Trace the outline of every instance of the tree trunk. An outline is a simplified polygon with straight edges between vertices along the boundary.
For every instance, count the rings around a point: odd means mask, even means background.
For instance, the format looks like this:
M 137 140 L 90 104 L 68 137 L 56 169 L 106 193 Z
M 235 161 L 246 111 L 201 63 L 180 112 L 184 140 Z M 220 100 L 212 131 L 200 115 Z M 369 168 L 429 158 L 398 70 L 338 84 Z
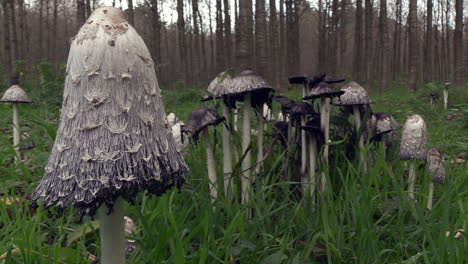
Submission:
M 155 69 L 157 74 L 159 74 L 161 70 L 160 66 L 161 64 L 161 27 L 159 13 L 159 8 L 158 1 L 160 0 L 152 0 L 153 24 L 153 34 L 154 48 L 153 57 L 155 64 Z
M 356 12 L 354 34 L 354 41 L 353 72 L 354 78 L 358 80 L 362 80 L 363 76 L 363 64 L 362 66 L 363 58 L 362 53 L 363 49 L 362 42 L 362 27 L 363 17 L 362 0 L 356 0 Z
M 85 9 L 86 13 L 85 15 L 86 19 L 90 16 L 92 12 L 91 9 L 91 5 L 90 1 L 92 0 L 85 0 Z
M 410 0 L 409 5 L 409 10 L 408 19 L 409 27 L 408 38 L 409 50 L 410 56 L 408 66 L 409 66 L 408 85 L 408 90 L 411 92 L 415 92 L 417 89 L 417 72 L 419 56 L 418 55 L 418 48 L 417 27 L 417 0 Z
M 177 24 L 178 32 L 179 54 L 181 66 L 180 67 L 180 75 L 182 79 L 184 82 L 188 82 L 186 77 L 187 71 L 186 48 L 185 29 L 184 8 L 184 1 L 182 0 L 177 0 L 177 11 L 178 17 Z
M 280 4 L 279 11 L 280 9 L 279 18 L 280 41 L 279 52 L 279 58 L 280 76 L 280 80 L 284 80 L 285 75 L 285 71 L 286 57 L 285 59 L 286 54 L 285 49 L 286 51 L 286 46 L 285 41 L 286 43 L 285 24 L 284 1 L 285 0 L 280 0 Z
M 222 5 L 222 1 L 220 0 L 216 0 L 216 72 L 221 72 L 225 70 L 225 64 L 224 55 L 225 57 L 224 48 L 223 28 Z
M 379 29 L 380 53 L 380 61 L 379 59 L 380 64 L 379 71 L 380 69 L 381 86 L 381 90 L 385 92 L 388 88 L 389 84 L 388 62 L 389 46 L 388 32 L 387 23 L 387 0 L 381 0 L 380 3 Z
M 279 44 L 278 27 L 277 20 L 276 1 L 270 0 L 269 5 L 270 3 L 270 42 L 271 46 L 270 51 L 270 66 L 271 76 L 275 86 L 273 87 L 280 88 L 280 66 L 278 65 L 279 59 Z
M 134 16 L 133 4 L 133 0 L 127 0 L 128 2 L 128 18 L 131 25 L 135 27 Z M 87 0 L 88 2 L 91 0 Z
M 225 58 L 226 64 L 228 69 L 229 68 L 233 66 L 232 61 L 232 41 L 231 26 L 230 5 L 230 1 L 228 0 L 224 0 L 224 36 Z
M 215 69 L 215 62 L 214 57 L 215 59 L 214 50 L 214 42 L 212 20 L 211 5 L 212 4 L 208 5 L 209 16 L 209 21 L 210 39 L 210 66 L 208 69 L 208 74 L 206 75 L 210 76 L 214 74 L 213 73 Z
M 52 31 L 53 29 L 52 35 L 53 37 L 51 41 L 51 49 L 53 52 L 52 54 L 53 58 L 51 58 L 54 63 L 58 63 L 59 61 L 58 56 L 58 52 L 56 52 L 56 47 L 57 39 L 58 33 L 57 35 L 58 23 L 58 19 L 57 21 L 58 15 L 58 5 L 57 0 L 54 0 L 53 3 L 53 20 Z
M 455 0 L 455 29 L 453 41 L 454 53 L 454 65 L 455 75 L 454 77 L 455 85 L 461 86 L 463 81 L 464 76 L 463 59 L 463 0 Z
M 347 72 L 348 66 L 347 68 L 346 52 L 348 44 L 346 40 L 347 32 L 347 26 L 349 22 L 347 14 L 348 0 L 341 0 L 340 22 L 340 31 L 339 52 L 339 56 L 338 63 L 341 75 L 342 74 L 348 73 Z
M 193 66 L 194 78 L 197 80 L 201 79 L 200 78 L 200 37 L 199 28 L 198 17 L 199 19 L 198 12 L 199 14 L 198 5 L 198 0 L 192 0 L 192 9 L 193 31 L 193 50 L 194 48 L 193 57 Z
M 371 79 L 372 68 L 373 48 L 373 0 L 365 0 L 365 52 L 364 57 L 365 59 L 364 64 L 365 66 L 366 82 L 369 82 Z
M 432 35 L 433 21 L 432 22 L 433 14 L 433 1 L 431 0 L 427 0 L 426 7 L 427 14 L 426 15 L 426 30 L 424 50 L 424 72 L 423 70 L 424 76 L 424 80 L 425 82 L 429 82 L 433 77 L 433 71 L 432 73 L 433 65 L 433 39 Z
M 9 77 L 11 78 L 13 74 L 14 70 L 14 59 L 12 55 L 11 49 L 10 30 L 10 25 L 11 21 L 10 18 L 10 14 L 7 1 L 3 1 L 2 4 L 2 8 L 4 12 L 4 21 L 3 25 L 4 41 L 5 57 L 6 71 Z
M 256 71 L 265 76 L 269 71 L 268 67 L 267 46 L 266 23 L 266 19 L 265 0 L 256 0 L 255 12 L 255 30 L 256 44 L 255 48 L 257 52 L 256 63 Z
M 249 19 L 249 15 L 252 11 L 252 0 L 243 0 L 239 2 L 239 13 L 238 26 L 237 26 L 239 33 L 238 42 L 236 46 L 236 61 L 238 66 L 238 70 L 242 71 L 251 67 L 250 58 L 252 54 L 251 47 L 250 36 L 252 32 L 249 32 L 249 25 L 248 27 Z
M 11 44 L 11 56 L 13 64 L 12 65 L 12 72 L 16 74 L 16 64 L 19 59 L 18 52 L 18 43 L 16 25 L 15 4 L 16 0 L 5 0 L 8 2 L 8 6 L 10 10 L 9 12 L 10 14 L 10 21 L 9 26 L 10 24 Z

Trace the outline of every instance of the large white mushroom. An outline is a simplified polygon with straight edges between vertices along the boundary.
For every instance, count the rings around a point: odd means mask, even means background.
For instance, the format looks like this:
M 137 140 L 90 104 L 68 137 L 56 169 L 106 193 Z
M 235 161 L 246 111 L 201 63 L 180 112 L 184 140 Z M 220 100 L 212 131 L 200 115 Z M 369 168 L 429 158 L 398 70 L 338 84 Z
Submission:
M 0 100 L 0 102 L 7 103 L 12 103 L 13 107 L 13 144 L 16 154 L 15 159 L 16 161 L 21 160 L 21 155 L 19 147 L 20 139 L 20 130 L 19 119 L 18 104 L 23 103 L 29 103 L 33 102 L 29 98 L 26 93 L 19 85 L 15 84 L 5 91 L 5 92 Z
M 125 14 L 119 9 L 110 7 L 100 7 L 93 12 L 73 40 L 69 53 L 60 122 L 55 142 L 45 170 L 45 174 L 31 197 L 33 201 L 42 200 L 45 208 L 55 206 L 60 213 L 67 207 L 74 206 L 83 215 L 94 216 L 100 207 L 101 264 L 125 264 L 124 209 L 124 200 L 134 200 L 137 193 L 145 190 L 159 196 L 172 187 L 181 187 L 188 173 L 188 169 L 182 156 L 177 150 L 169 128 L 166 124 L 164 109 L 151 55 L 142 39 L 131 25 L 127 22 Z
M 400 144 L 400 159 L 410 161 L 409 178 L 408 180 L 409 186 L 408 192 L 411 199 L 414 199 L 414 190 L 416 178 L 415 164 L 415 160 L 426 160 L 426 124 L 424 120 L 420 115 L 414 114 L 407 119 L 405 124 L 403 128 L 402 136 Z

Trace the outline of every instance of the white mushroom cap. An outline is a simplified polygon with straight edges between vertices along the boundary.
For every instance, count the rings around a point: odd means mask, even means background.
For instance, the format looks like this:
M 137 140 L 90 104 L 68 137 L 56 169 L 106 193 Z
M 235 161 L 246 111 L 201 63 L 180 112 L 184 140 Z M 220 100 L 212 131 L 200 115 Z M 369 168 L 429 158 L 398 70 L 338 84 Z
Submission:
M 340 90 L 345 92 L 344 93 L 338 97 L 334 98 L 332 104 L 337 105 L 365 105 L 372 104 L 373 102 L 370 98 L 367 92 L 362 86 L 355 82 L 351 82 L 347 84 Z
M 408 118 L 403 128 L 402 136 L 400 146 L 400 158 L 403 160 L 426 160 L 426 124 L 424 120 L 420 115 L 414 114 Z
M 0 102 L 4 102 L 21 103 L 31 103 L 32 101 L 27 95 L 25 91 L 18 85 L 13 85 L 8 89 L 6 90 L 3 96 L 0 100 Z

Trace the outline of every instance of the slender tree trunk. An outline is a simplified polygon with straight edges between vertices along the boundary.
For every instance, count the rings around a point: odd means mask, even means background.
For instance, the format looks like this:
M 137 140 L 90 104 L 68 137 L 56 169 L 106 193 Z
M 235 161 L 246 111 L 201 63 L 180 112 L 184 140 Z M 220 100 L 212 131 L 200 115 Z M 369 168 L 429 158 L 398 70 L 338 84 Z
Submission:
M 222 5 L 222 1 L 220 0 L 216 0 L 216 72 L 220 72 L 224 70 L 225 68 L 225 63 L 224 56 L 225 58 L 224 47 L 223 28 Z
M 280 70 L 281 66 L 278 65 L 279 60 L 279 44 L 278 27 L 277 18 L 276 1 L 270 0 L 269 5 L 270 3 L 270 41 L 271 45 L 270 52 L 270 67 L 272 79 L 276 88 L 280 88 Z
M 239 2 L 239 7 L 238 32 L 239 36 L 238 38 L 238 42 L 236 46 L 236 61 L 238 65 L 238 70 L 244 70 L 251 67 L 250 58 L 252 54 L 251 49 L 250 35 L 248 23 L 249 23 L 249 15 L 252 11 L 252 0 L 243 0 Z
M 199 25 L 198 21 L 199 17 L 198 2 L 198 0 L 192 0 L 192 9 L 193 31 L 193 40 L 194 44 L 193 47 L 194 51 L 193 54 L 193 65 L 194 65 L 193 69 L 194 75 L 193 75 L 196 80 L 196 81 L 200 79 L 200 40 Z
M 10 14 L 7 1 L 4 1 L 0 4 L 2 4 L 2 8 L 4 12 L 3 30 L 4 36 L 4 41 L 5 57 L 6 71 L 9 77 L 11 77 L 14 72 L 14 59 L 12 55 L 11 49 L 10 30 L 10 25 L 11 21 L 10 18 Z
M 346 40 L 347 32 L 347 26 L 349 22 L 348 19 L 347 10 L 348 4 L 349 6 L 348 0 L 341 0 L 340 22 L 340 31 L 339 52 L 339 56 L 338 63 L 341 75 L 342 74 L 347 73 L 348 67 L 347 68 L 346 52 L 348 44 Z
M 228 0 L 224 0 L 224 38 L 225 56 L 226 64 L 228 68 L 232 67 L 233 66 L 232 49 L 231 18 L 230 11 L 230 1 Z
M 134 15 L 133 4 L 133 0 L 127 0 L 128 4 L 128 15 L 129 21 L 131 25 L 135 26 Z M 91 0 L 87 0 L 88 2 Z
M 208 5 L 209 15 L 209 21 L 210 39 L 210 66 L 208 70 L 208 76 L 211 76 L 215 70 L 215 62 L 214 57 L 215 59 L 214 48 L 214 37 L 212 23 L 212 18 L 211 5 L 212 4 Z
M 380 51 L 380 67 L 381 87 L 382 91 L 387 91 L 389 84 L 388 61 L 390 49 L 389 48 L 388 30 L 387 25 L 387 0 L 381 0 L 380 3 L 379 29 Z
M 24 59 L 25 53 L 25 48 L 24 29 L 27 25 L 24 24 L 25 9 L 24 8 L 24 0 L 17 0 L 18 6 L 18 27 L 19 31 L 18 35 L 19 43 L 17 48 L 18 54 L 18 58 L 20 59 Z
M 4 0 L 8 2 L 10 17 L 10 21 L 9 26 L 10 24 L 11 44 L 11 53 L 12 63 L 13 61 L 12 68 L 14 74 L 16 71 L 16 64 L 19 59 L 18 52 L 18 48 L 17 27 L 15 11 L 15 1 L 13 0 Z
M 356 0 L 355 26 L 354 31 L 354 35 L 353 68 L 353 74 L 355 79 L 360 80 L 362 79 L 362 67 L 363 69 L 362 63 L 363 59 L 362 58 L 362 53 L 363 49 L 362 44 L 362 27 L 363 17 L 362 0 Z
M 85 10 L 86 14 L 85 15 L 86 19 L 90 16 L 92 11 L 91 10 L 91 0 L 85 0 Z
M 178 31 L 179 53 L 180 61 L 181 65 L 180 69 L 181 77 L 184 82 L 188 82 L 186 77 L 187 72 L 186 43 L 185 28 L 184 7 L 184 1 L 182 0 L 177 0 L 177 12 L 178 16 L 177 25 Z
M 279 51 L 279 58 L 280 76 L 280 80 L 284 80 L 285 75 L 286 75 L 285 71 L 286 59 L 286 42 L 285 23 L 284 2 L 284 0 L 280 0 L 280 4 L 279 11 L 280 9 L 279 18 L 280 42 Z
M 58 37 L 57 31 L 58 29 L 58 2 L 59 1 L 55 0 L 53 2 L 53 20 L 52 31 L 53 29 L 52 36 L 53 36 L 51 42 L 51 49 L 53 53 L 52 53 L 53 58 L 51 58 L 54 63 L 57 63 L 58 61 L 58 52 L 56 52 L 56 45 Z
M 464 78 L 463 57 L 463 0 L 455 0 L 455 29 L 453 41 L 454 52 L 453 50 L 455 76 L 454 77 L 455 83 L 457 86 L 461 86 Z
M 410 56 L 409 61 L 408 90 L 414 93 L 417 89 L 417 70 L 419 57 L 418 54 L 418 48 L 417 27 L 417 0 L 410 0 L 409 5 L 409 15 L 408 13 L 409 31 L 408 38 Z
M 365 61 L 364 61 L 366 77 L 365 76 L 366 82 L 367 82 L 371 80 L 372 67 L 373 49 L 373 0 L 365 0 L 365 53 L 364 55 Z
M 77 29 L 78 29 L 85 23 L 86 19 L 85 8 L 85 4 L 84 0 L 77 0 Z M 41 0 L 41 2 L 43 1 L 45 0 Z M 47 2 L 47 0 L 46 0 L 46 4 Z
M 256 48 L 257 53 L 256 64 L 256 71 L 260 73 L 265 76 L 269 71 L 268 67 L 267 46 L 266 23 L 266 19 L 265 0 L 256 0 L 255 26 Z
M 158 0 L 152 0 L 153 24 L 153 31 L 154 51 L 154 55 L 155 69 L 157 74 L 159 74 L 161 70 L 160 66 L 161 64 L 161 27 L 159 13 L 159 5 Z
M 423 71 L 424 75 L 424 81 L 427 82 L 431 80 L 434 76 L 432 71 L 433 67 L 433 38 L 432 34 L 433 22 L 432 20 L 433 16 L 433 1 L 431 0 L 427 0 L 426 5 L 426 30 L 424 50 L 424 65 L 423 63 L 424 69 Z

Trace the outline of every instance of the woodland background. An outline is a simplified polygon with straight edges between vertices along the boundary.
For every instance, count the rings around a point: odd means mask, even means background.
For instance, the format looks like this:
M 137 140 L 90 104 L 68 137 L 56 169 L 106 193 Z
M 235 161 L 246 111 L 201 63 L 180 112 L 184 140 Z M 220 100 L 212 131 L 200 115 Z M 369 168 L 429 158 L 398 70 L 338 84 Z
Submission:
M 262 73 L 276 89 L 286 89 L 288 76 L 300 74 L 312 75 L 326 73 L 362 82 L 370 91 L 385 91 L 397 81 L 411 91 L 415 91 L 419 84 L 435 81 L 448 81 L 459 85 L 468 79 L 468 32 L 467 1 L 459 0 L 245 0 L 126 0 L 48 0 L 0 0 L 0 77 L 0 81 L 7 85 L 11 76 L 37 76 L 38 85 L 44 77 L 44 66 L 58 73 L 64 71 L 71 39 L 95 8 L 104 4 L 124 9 L 130 22 L 145 40 L 155 62 L 157 74 L 161 84 L 166 87 L 181 85 L 205 85 L 220 72 L 229 68 L 240 69 L 250 68 Z

